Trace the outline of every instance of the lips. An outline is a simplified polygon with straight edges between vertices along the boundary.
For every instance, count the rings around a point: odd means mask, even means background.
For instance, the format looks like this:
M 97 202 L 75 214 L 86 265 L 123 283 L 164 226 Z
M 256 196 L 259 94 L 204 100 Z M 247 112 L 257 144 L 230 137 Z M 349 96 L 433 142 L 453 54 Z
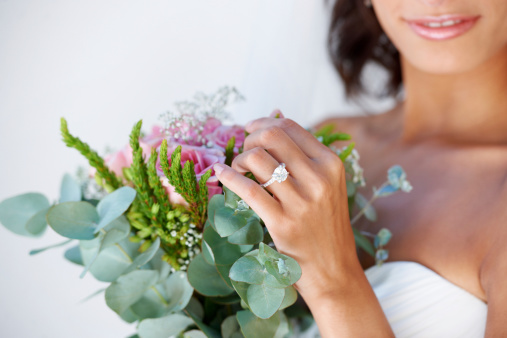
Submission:
M 446 15 L 436 17 L 430 16 L 405 19 L 405 20 L 409 26 L 415 33 L 423 38 L 431 40 L 445 40 L 457 37 L 467 32 L 473 27 L 480 17 L 480 16 L 447 15 Z

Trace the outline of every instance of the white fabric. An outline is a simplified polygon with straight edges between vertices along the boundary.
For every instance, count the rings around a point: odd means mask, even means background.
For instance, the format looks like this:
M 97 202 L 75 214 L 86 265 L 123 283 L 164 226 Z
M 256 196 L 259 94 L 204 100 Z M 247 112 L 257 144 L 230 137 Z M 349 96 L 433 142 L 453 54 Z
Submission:
M 465 290 L 453 284 L 430 269 L 418 263 L 412 262 L 399 261 L 385 263 L 381 266 L 375 266 L 368 269 L 365 273 L 391 325 L 396 337 L 483 337 L 485 331 L 487 311 L 487 306 L 484 302 Z

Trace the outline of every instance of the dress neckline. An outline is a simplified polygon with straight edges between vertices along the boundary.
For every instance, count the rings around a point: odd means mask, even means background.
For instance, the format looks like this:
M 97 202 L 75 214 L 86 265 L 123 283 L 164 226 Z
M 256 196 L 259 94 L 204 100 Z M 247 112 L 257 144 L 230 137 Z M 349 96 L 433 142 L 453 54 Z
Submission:
M 390 261 L 388 262 L 384 262 L 381 266 L 374 265 L 366 269 L 365 272 L 368 277 L 368 271 L 373 271 L 377 269 L 381 269 L 384 265 L 392 268 L 391 266 L 399 265 L 412 266 L 416 267 L 426 273 L 430 274 L 442 281 L 455 288 L 460 290 L 483 303 L 485 306 L 488 303 L 478 297 L 467 290 L 453 283 L 442 276 L 435 271 L 424 265 L 420 263 L 413 261 Z

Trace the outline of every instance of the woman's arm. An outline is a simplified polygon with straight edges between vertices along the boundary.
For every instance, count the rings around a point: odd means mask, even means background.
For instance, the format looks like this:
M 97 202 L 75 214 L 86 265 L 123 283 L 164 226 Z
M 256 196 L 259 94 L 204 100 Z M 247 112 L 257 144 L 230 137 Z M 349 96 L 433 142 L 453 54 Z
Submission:
M 349 217 L 344 166 L 337 155 L 319 142 L 316 138 L 299 125 L 289 119 L 262 118 L 247 124 L 246 129 L 250 134 L 245 141 L 244 152 L 235 158 L 231 168 L 223 165 L 216 165 L 215 170 L 220 181 L 237 194 L 263 219 L 278 250 L 298 261 L 302 269 L 302 277 L 295 285 L 309 306 L 324 337 L 342 336 L 365 337 L 393 336 L 391 329 L 358 261 Z M 272 184 L 267 188 L 273 197 L 252 180 L 244 177 L 241 173 L 252 172 L 260 183 L 267 181 L 279 163 L 285 163 L 290 175 L 286 181 Z

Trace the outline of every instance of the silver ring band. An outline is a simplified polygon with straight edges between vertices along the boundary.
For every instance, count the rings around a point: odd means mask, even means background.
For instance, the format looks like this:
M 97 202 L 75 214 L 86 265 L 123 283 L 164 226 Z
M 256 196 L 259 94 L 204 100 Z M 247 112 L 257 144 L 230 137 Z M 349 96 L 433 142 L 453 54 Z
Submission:
M 274 171 L 270 180 L 265 183 L 260 185 L 260 186 L 264 188 L 270 185 L 276 181 L 276 182 L 281 183 L 286 180 L 289 174 L 289 173 L 285 168 L 286 165 L 282 162 Z

